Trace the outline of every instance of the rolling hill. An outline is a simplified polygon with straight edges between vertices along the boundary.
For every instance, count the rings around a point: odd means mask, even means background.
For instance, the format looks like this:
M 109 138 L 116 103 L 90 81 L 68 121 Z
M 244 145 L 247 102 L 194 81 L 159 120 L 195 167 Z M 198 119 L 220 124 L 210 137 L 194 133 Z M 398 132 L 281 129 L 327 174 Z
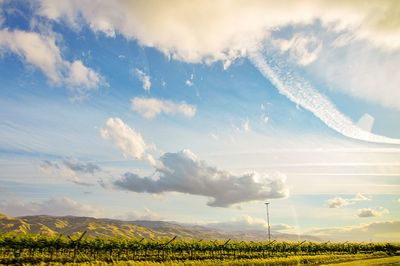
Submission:
M 226 231 L 219 229 L 204 226 L 181 224 L 175 222 L 155 221 L 125 221 L 110 219 L 101 219 L 89 217 L 81 217 L 69 216 L 57 217 L 44 215 L 15 217 L 9 217 L 0 213 L 0 233 L 28 233 L 48 235 L 52 236 L 60 234 L 65 235 L 72 235 L 86 231 L 89 237 L 114 237 L 135 238 L 156 239 L 171 238 L 177 235 L 179 239 L 203 239 L 207 240 L 216 239 L 228 239 L 254 241 L 266 241 L 265 231 L 256 230 Z M 321 239 L 311 236 L 299 236 L 291 234 L 285 234 L 272 232 L 273 239 L 285 241 L 292 241 L 303 240 L 318 241 Z

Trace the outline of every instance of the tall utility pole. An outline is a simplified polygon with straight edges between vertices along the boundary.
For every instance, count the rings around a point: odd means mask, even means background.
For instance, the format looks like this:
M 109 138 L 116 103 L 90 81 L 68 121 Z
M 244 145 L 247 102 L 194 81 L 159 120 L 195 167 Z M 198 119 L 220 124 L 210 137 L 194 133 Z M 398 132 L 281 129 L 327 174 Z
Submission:
M 271 241 L 270 227 L 269 216 L 269 204 L 271 203 L 267 202 L 264 204 L 266 204 L 267 212 L 267 218 L 268 234 L 268 241 Z

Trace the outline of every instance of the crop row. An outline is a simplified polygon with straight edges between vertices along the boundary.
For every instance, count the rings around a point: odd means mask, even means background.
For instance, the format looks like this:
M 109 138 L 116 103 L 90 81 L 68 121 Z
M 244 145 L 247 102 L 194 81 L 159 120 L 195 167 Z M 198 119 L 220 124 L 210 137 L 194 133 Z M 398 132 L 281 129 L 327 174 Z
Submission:
M 171 260 L 239 259 L 278 257 L 296 255 L 346 254 L 377 253 L 395 254 L 400 251 L 400 245 L 389 243 L 338 243 L 294 242 L 260 242 L 228 241 L 177 240 L 176 238 L 163 240 L 128 239 L 120 238 L 85 238 L 83 233 L 80 237 L 71 238 L 63 236 L 53 237 L 38 235 L 6 235 L 0 235 L 0 263 L 4 263 L 52 261 L 66 262 L 85 261 L 120 261 L 135 260 L 139 261 L 148 260 L 156 261 Z

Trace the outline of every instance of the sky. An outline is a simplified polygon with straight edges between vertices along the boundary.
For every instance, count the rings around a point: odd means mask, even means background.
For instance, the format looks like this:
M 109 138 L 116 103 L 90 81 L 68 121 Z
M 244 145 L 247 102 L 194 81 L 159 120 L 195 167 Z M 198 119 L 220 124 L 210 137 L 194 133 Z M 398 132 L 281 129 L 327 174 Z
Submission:
M 400 241 L 400 55 L 400 5 L 398 1 L 181 1 L 104 1 L 76 0 L 66 1 L 46 0 L 14 1 L 0 0 L 0 212 L 13 216 L 44 214 L 104 217 L 127 220 L 159 220 L 247 229 L 265 229 L 266 201 L 270 202 L 270 219 L 273 231 L 358 241 Z

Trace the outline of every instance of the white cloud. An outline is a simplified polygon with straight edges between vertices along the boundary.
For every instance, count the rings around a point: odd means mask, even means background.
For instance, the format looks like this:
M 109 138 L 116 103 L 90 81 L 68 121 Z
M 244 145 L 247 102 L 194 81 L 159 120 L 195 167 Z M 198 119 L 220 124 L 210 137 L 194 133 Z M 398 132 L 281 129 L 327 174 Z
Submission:
M 134 73 L 137 77 L 142 83 L 143 89 L 146 91 L 150 91 L 151 85 L 150 76 L 146 74 L 146 73 L 141 70 L 135 68 Z
M 223 230 L 231 231 L 254 230 L 266 231 L 267 227 L 266 221 L 265 219 L 255 218 L 249 215 L 243 215 L 239 217 L 226 222 L 217 222 L 207 223 L 206 226 Z M 271 224 L 271 231 L 294 231 L 295 227 L 285 224 Z
M 343 198 L 339 197 L 336 197 L 327 201 L 329 208 L 339 208 L 350 204 L 351 203 L 347 200 Z
M 190 87 L 194 85 L 193 81 L 189 80 L 187 80 L 186 79 L 185 84 Z
M 314 36 L 308 36 L 300 33 L 296 33 L 290 40 L 282 39 L 273 39 L 272 42 L 276 47 L 278 47 L 281 52 L 288 52 L 291 58 L 301 65 L 307 65 L 311 63 L 316 59 L 322 48 L 322 42 Z
M 0 203 L 0 208 L 7 214 L 12 216 L 35 215 L 48 215 L 61 216 L 68 215 L 79 216 L 83 216 L 104 217 L 104 210 L 96 206 L 91 205 L 87 204 L 83 204 L 73 200 L 67 197 L 61 197 L 59 198 L 50 198 L 49 200 L 39 201 L 26 202 L 19 200 L 5 200 Z
M 105 126 L 101 130 L 100 132 L 103 139 L 109 139 L 113 141 L 116 146 L 120 149 L 125 157 L 130 157 L 136 160 L 143 160 L 147 161 L 152 165 L 157 164 L 153 157 L 148 151 L 153 148 L 151 145 L 147 145 L 142 137 L 140 133 L 137 132 L 126 124 L 119 118 L 109 118 L 106 122 Z
M 247 119 L 242 123 L 242 127 L 243 131 L 248 132 L 252 131 L 251 130 L 250 123 L 249 119 Z
M 271 230 L 276 231 L 284 231 L 284 232 L 296 230 L 296 227 L 290 225 L 284 224 L 275 224 L 271 225 Z
M 123 214 L 115 217 L 116 219 L 128 221 L 135 221 L 139 220 L 154 221 L 159 221 L 165 219 L 157 213 L 154 212 L 146 208 L 142 211 L 130 211 Z
M 194 80 L 194 74 L 192 73 L 189 80 L 188 78 L 185 82 L 186 85 L 190 87 L 194 85 L 193 78 Z
M 356 202 L 359 201 L 367 201 L 371 200 L 371 199 L 360 193 L 357 193 L 356 196 L 351 199 L 351 200 Z
M 281 46 L 302 65 L 314 62 L 322 76 L 329 80 L 328 84 L 336 84 L 337 89 L 368 101 L 381 103 L 386 106 L 400 108 L 399 97 L 392 97 L 399 94 L 397 72 L 399 59 L 387 60 L 393 55 L 392 51 L 400 48 L 400 18 L 396 12 L 399 8 L 399 2 L 374 0 L 367 3 L 356 1 L 271 1 L 254 0 L 250 3 L 217 1 L 177 1 L 162 3 L 155 1 L 106 1 L 74 0 L 62 3 L 54 0 L 39 0 L 38 14 L 57 21 L 65 21 L 76 28 L 85 22 L 94 32 L 101 32 L 113 38 L 117 32 L 131 40 L 137 40 L 141 45 L 158 49 L 169 57 L 191 63 L 210 63 L 221 60 L 225 70 L 237 57 L 250 56 L 252 61 L 266 77 L 272 81 L 279 91 L 300 106 L 312 112 L 328 126 L 347 137 L 368 141 L 399 144 L 400 140 L 392 139 L 372 134 L 358 127 L 326 98 L 304 81 L 293 76 L 286 80 L 274 69 L 266 70 L 264 63 L 254 57 L 254 53 L 269 39 L 270 33 L 286 26 L 299 26 L 316 25 L 333 34 L 344 32 L 350 37 L 337 42 L 336 47 L 362 41 L 375 46 L 380 50 L 388 52 L 382 58 L 370 62 L 371 54 L 376 54 L 374 50 L 368 54 L 356 58 L 349 56 L 346 63 L 357 64 L 351 71 L 343 70 L 343 56 L 334 54 L 335 65 L 328 61 L 321 65 L 317 64 L 316 56 L 320 57 L 322 44 L 313 36 L 297 34 L 292 39 L 281 42 Z M 286 76 L 291 75 L 291 69 L 284 68 L 280 71 Z
M 97 88 L 100 84 L 104 83 L 103 78 L 97 73 L 93 70 L 87 67 L 79 60 L 75 60 L 74 62 L 67 64 L 69 68 L 68 74 L 65 78 L 65 83 L 69 86 L 76 88 L 83 88 L 92 89 Z
M 386 221 L 382 222 L 375 222 L 366 224 L 362 224 L 353 226 L 338 227 L 326 228 L 315 228 L 305 233 L 308 234 L 326 238 L 335 240 L 362 241 L 399 241 L 400 237 L 400 221 Z
M 269 118 L 266 114 L 262 114 L 260 117 L 261 123 L 266 124 L 268 123 L 269 119 Z
M 117 32 L 129 39 L 135 39 L 142 45 L 156 48 L 173 58 L 190 62 L 212 62 L 218 60 L 226 61 L 226 68 L 234 58 L 250 49 L 254 48 L 270 31 L 277 28 L 295 24 L 311 25 L 318 20 L 322 22 L 323 26 L 333 31 L 337 31 L 344 28 L 350 29 L 356 38 L 366 39 L 375 45 L 390 49 L 400 47 L 399 20 L 396 10 L 399 4 L 395 1 L 371 1 L 367 3 L 356 1 L 333 2 L 329 1 L 260 1 L 256 0 L 248 2 L 195 1 L 187 2 L 178 0 L 165 2 L 153 1 L 98 1 L 94 3 L 89 0 L 74 0 L 63 2 L 52 0 L 39 0 L 39 9 L 37 13 L 53 20 L 64 20 L 77 29 L 84 20 L 94 32 L 101 32 L 110 37 L 114 37 Z
M 210 200 L 207 205 L 215 207 L 228 207 L 234 204 L 257 200 L 264 200 L 270 198 L 284 198 L 290 194 L 285 182 L 286 176 L 279 174 L 275 176 L 262 175 L 256 172 L 237 175 L 209 166 L 203 161 L 199 160 L 190 150 L 184 150 L 177 153 L 166 153 L 159 159 L 163 166 L 155 169 L 159 178 L 157 179 L 150 177 L 141 177 L 133 173 L 126 172 L 121 179 L 114 182 L 114 185 L 118 188 L 138 192 L 159 193 L 172 191 L 196 195 L 208 196 Z
M 387 214 L 390 212 L 386 209 L 381 207 L 377 209 L 367 208 L 363 208 L 358 210 L 357 216 L 362 218 L 371 217 L 378 217 L 384 215 L 382 214 Z
M 328 47 L 322 50 L 316 62 L 306 67 L 313 78 L 326 84 L 326 87 L 333 91 L 343 93 L 368 102 L 378 104 L 385 107 L 400 109 L 400 92 L 398 89 L 400 82 L 400 76 L 397 74 L 400 67 L 400 50 L 392 51 L 381 50 L 375 47 L 370 46 L 365 42 L 355 42 L 341 48 Z
M 278 54 L 269 48 L 262 48 L 257 52 L 251 54 L 250 59 L 263 75 L 270 80 L 280 93 L 298 105 L 311 112 L 330 128 L 345 136 L 355 139 L 371 142 L 393 144 L 400 144 L 400 139 L 389 138 L 384 136 L 373 134 L 358 127 L 347 116 L 340 112 L 332 102 L 324 95 L 317 90 L 308 82 L 291 68 Z
M 341 197 L 336 197 L 327 201 L 329 208 L 340 208 L 347 205 L 354 204 L 357 202 L 364 201 L 368 201 L 371 199 L 365 196 L 360 193 L 358 193 L 354 196 L 356 197 L 346 199 Z
M 51 84 L 58 86 L 64 85 L 73 90 L 80 93 L 84 93 L 89 90 L 95 89 L 104 84 L 105 84 L 104 78 L 99 74 L 93 70 L 85 66 L 79 59 L 72 62 L 67 61 L 62 58 L 60 49 L 57 45 L 55 36 L 48 34 L 41 34 L 34 32 L 29 32 L 18 30 L 10 31 L 3 28 L 0 32 L 0 47 L 3 51 L 7 51 L 15 54 L 22 58 L 24 62 L 40 69 L 47 77 Z
M 169 114 L 179 114 L 190 118 L 194 116 L 196 112 L 196 107 L 192 105 L 184 103 L 177 103 L 172 101 L 156 99 L 157 98 L 146 98 L 136 97 L 132 99 L 132 110 L 138 113 L 144 117 L 150 119 L 162 113 Z
M 221 138 L 220 137 L 218 134 L 214 133 L 210 133 L 211 138 L 216 141 L 217 141 Z

